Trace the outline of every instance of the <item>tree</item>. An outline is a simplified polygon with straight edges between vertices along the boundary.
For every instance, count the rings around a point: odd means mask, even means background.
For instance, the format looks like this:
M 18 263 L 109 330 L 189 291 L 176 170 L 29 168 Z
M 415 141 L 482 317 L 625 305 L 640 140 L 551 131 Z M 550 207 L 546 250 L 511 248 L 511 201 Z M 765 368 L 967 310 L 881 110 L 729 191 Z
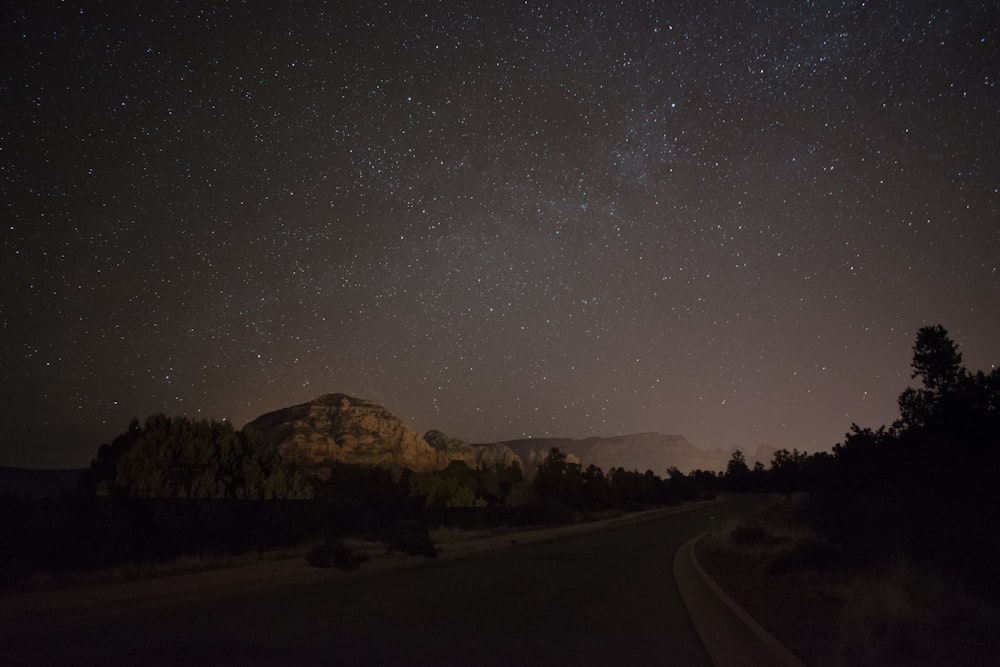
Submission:
M 918 332 L 913 349 L 914 353 L 912 363 L 912 378 L 920 378 L 926 389 L 937 394 L 955 388 L 965 373 L 962 364 L 962 355 L 942 325 L 923 326 Z
M 603 509 L 612 505 L 612 493 L 610 484 L 601 469 L 592 463 L 582 474 L 582 492 L 584 505 L 589 509 Z
M 896 426 L 903 428 L 922 428 L 928 425 L 934 413 L 954 394 L 964 385 L 968 385 L 969 375 L 962 365 L 962 356 L 942 325 L 924 326 L 918 332 L 913 350 L 912 378 L 920 378 L 923 388 L 907 388 L 898 397 L 900 416 Z
M 415 475 L 410 479 L 414 493 L 419 496 L 424 496 L 427 505 L 433 508 L 477 507 L 486 505 L 486 501 L 478 492 L 483 471 L 475 471 L 469 468 L 465 462 L 460 460 L 452 460 L 444 470 L 429 472 Z
M 582 500 L 581 491 L 582 483 L 579 464 L 568 463 L 567 455 L 560 449 L 553 446 L 549 451 L 547 456 L 537 464 L 534 484 L 537 495 L 542 498 L 549 498 L 560 501 L 570 507 L 578 507 Z
M 750 471 L 744 455 L 740 449 L 736 449 L 733 453 L 731 458 L 727 465 L 726 476 L 732 480 L 742 477 L 748 474 Z
M 310 498 L 313 492 L 312 486 L 301 472 L 287 468 L 274 445 L 252 430 L 237 431 L 227 422 L 192 421 L 183 417 L 169 418 L 163 415 L 153 415 L 140 428 L 134 420 L 127 432 L 116 438 L 111 445 L 102 445 L 87 475 L 87 485 L 94 493 L 147 498 L 214 498 L 247 499 Z
M 750 470 L 744 454 L 740 449 L 736 449 L 733 453 L 728 463 L 724 479 L 724 484 L 727 489 L 734 491 L 747 491 L 753 481 Z
M 801 452 L 797 449 L 789 450 L 782 448 L 775 451 L 771 464 L 771 473 L 772 483 L 776 490 L 786 493 L 798 489 L 801 484 L 800 480 L 808 460 L 808 456 L 805 452 Z

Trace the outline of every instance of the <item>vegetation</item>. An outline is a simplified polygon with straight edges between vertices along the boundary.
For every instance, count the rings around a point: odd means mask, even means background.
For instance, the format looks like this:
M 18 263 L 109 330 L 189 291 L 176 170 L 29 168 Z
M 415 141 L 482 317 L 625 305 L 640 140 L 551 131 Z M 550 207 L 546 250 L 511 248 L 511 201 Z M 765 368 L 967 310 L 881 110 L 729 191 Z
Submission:
M 558 448 L 552 448 L 544 459 L 538 463 L 534 480 L 534 491 L 538 499 L 556 502 L 574 511 L 597 511 L 613 509 L 635 510 L 659 506 L 672 505 L 706 496 L 709 486 L 714 486 L 714 475 L 711 484 L 706 484 L 702 476 L 688 477 L 675 468 L 670 469 L 666 480 L 648 470 L 643 473 L 618 467 L 611 469 L 606 476 L 599 466 L 590 465 L 583 471 L 580 465 L 569 461 L 567 455 Z
M 855 562 L 888 563 L 902 554 L 928 566 L 944 568 L 1000 601 L 1000 577 L 995 576 L 993 565 L 1000 556 L 1000 506 L 995 477 L 1000 467 L 1000 369 L 973 373 L 962 367 L 962 355 L 943 326 L 922 327 L 915 340 L 911 374 L 921 385 L 904 390 L 899 397 L 900 416 L 893 424 L 875 429 L 852 425 L 843 442 L 834 446 L 831 453 L 776 452 L 769 470 L 746 471 L 734 461 L 720 483 L 729 488 L 809 492 L 808 515 L 814 526 L 843 547 Z
M 315 567 L 328 568 L 332 567 L 345 571 L 354 571 L 360 568 L 361 563 L 369 560 L 369 555 L 363 551 L 352 549 L 343 538 L 328 538 L 313 546 L 306 556 L 307 562 Z
M 775 590 L 787 589 L 789 576 L 796 595 L 805 599 L 813 590 L 812 608 L 827 606 L 835 599 L 836 612 L 829 618 L 830 637 L 818 637 L 806 627 L 799 643 L 804 655 L 838 664 L 982 664 L 984 655 L 996 656 L 995 628 L 1000 617 L 1000 579 L 994 566 L 1000 557 L 1000 505 L 995 476 L 1000 468 L 1000 369 L 974 373 L 963 367 L 961 354 L 943 326 L 922 327 L 913 346 L 912 376 L 920 385 L 903 390 L 898 399 L 900 415 L 891 425 L 872 429 L 852 424 L 845 438 L 830 451 L 813 454 L 783 450 L 776 453 L 769 469 L 746 470 L 736 455 L 718 485 L 724 489 L 801 492 L 768 517 L 758 517 L 716 531 L 709 543 L 717 550 L 736 552 L 752 561 L 751 569 L 777 576 L 767 584 Z M 787 618 L 793 643 L 799 622 Z
M 1000 498 L 997 494 L 996 475 L 1000 467 L 1000 369 L 994 368 L 990 374 L 968 372 L 961 364 L 961 355 L 942 326 L 921 328 L 914 348 L 913 377 L 921 380 L 922 387 L 906 389 L 899 397 L 900 417 L 893 425 L 874 430 L 853 425 L 844 442 L 836 446 L 827 473 L 815 482 L 812 510 L 815 521 L 859 558 L 885 562 L 903 553 L 919 562 L 955 574 L 995 600 L 1000 600 L 1000 581 L 994 566 L 1000 556 Z
M 434 558 L 437 554 L 437 550 L 432 541 L 427 527 L 423 523 L 413 520 L 401 520 L 393 523 L 386 532 L 385 541 L 390 552 L 400 552 L 410 555 L 421 555 Z
M 83 481 L 89 493 L 140 498 L 302 499 L 311 497 L 313 489 L 303 474 L 284 465 L 275 447 L 252 431 L 237 431 L 227 422 L 192 421 L 182 417 L 170 418 L 163 415 L 148 417 L 143 427 L 134 419 L 125 433 L 100 448 Z
M 412 494 L 423 499 L 426 506 L 434 509 L 495 506 L 506 504 L 512 488 L 523 479 L 520 467 L 515 463 L 506 467 L 498 465 L 479 469 L 471 469 L 462 461 L 453 461 L 442 471 L 414 474 L 410 478 L 410 489 Z

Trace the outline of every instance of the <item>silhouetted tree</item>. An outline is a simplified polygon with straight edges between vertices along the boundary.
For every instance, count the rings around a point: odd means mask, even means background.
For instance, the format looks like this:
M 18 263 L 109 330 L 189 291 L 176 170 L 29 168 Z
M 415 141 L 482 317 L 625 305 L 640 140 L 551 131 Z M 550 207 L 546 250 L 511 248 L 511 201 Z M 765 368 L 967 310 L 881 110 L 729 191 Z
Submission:
M 956 387 L 959 381 L 966 373 L 962 365 L 962 355 L 958 350 L 958 346 L 952 341 L 944 327 L 940 324 L 932 326 L 925 326 L 918 331 L 913 351 L 913 359 L 911 364 L 913 371 L 911 377 L 920 378 L 925 388 L 938 394 Z
M 733 453 L 727 465 L 727 469 L 726 474 L 728 477 L 735 478 L 745 475 L 749 472 L 749 468 L 746 462 L 745 456 L 740 449 L 736 449 Z
M 942 401 L 947 395 L 959 388 L 968 375 L 961 364 L 962 356 L 956 344 L 951 340 L 943 325 L 923 326 L 918 332 L 914 346 L 911 365 L 912 371 L 911 377 L 921 379 L 922 388 L 908 388 L 901 393 L 898 399 L 900 417 L 894 425 L 897 428 L 922 428 L 927 426 L 934 410 L 940 407 Z
M 802 478 L 809 458 L 807 454 L 796 449 L 790 451 L 783 448 L 775 452 L 772 459 L 770 471 L 770 484 L 774 490 L 786 493 L 800 489 L 802 484 Z
M 726 488 L 736 491 L 745 491 L 749 490 L 751 480 L 750 475 L 750 470 L 743 453 L 740 449 L 736 449 L 733 453 L 727 465 L 724 481 Z
M 688 477 L 698 490 L 700 495 L 708 495 L 719 489 L 720 484 L 720 476 L 715 471 L 709 470 L 695 469 Z
M 579 464 L 568 463 L 567 456 L 560 448 L 552 447 L 546 457 L 537 464 L 534 482 L 536 493 L 539 498 L 547 498 L 559 501 L 572 508 L 579 508 L 582 503 L 582 482 Z
M 693 477 L 685 474 L 676 467 L 672 466 L 667 470 L 670 502 L 673 503 L 685 500 L 690 500 L 698 497 L 704 492 Z
M 582 473 L 582 492 L 583 504 L 589 509 L 603 509 L 609 507 L 613 504 L 613 498 L 611 486 L 600 467 L 591 464 Z

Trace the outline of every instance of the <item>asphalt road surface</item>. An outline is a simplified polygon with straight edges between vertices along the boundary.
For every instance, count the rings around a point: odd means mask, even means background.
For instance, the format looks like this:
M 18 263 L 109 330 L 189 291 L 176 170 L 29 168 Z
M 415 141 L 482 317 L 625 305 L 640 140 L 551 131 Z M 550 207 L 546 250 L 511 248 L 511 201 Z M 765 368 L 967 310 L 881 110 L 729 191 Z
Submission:
M 674 550 L 711 523 L 749 511 L 766 501 L 760 497 L 742 497 L 688 512 L 542 542 L 517 545 L 462 557 L 407 560 L 398 566 L 332 574 L 311 582 L 190 599 L 116 613 L 99 613 L 0 632 L 0 664 L 5 665 L 506 665 L 711 665 L 709 659 L 688 618 L 671 575 Z

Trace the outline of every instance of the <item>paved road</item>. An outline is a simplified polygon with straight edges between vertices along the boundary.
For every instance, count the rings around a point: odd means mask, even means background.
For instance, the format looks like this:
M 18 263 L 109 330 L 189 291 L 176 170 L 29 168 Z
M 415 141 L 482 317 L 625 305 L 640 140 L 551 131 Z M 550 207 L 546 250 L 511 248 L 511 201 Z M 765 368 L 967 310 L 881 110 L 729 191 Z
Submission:
M 667 517 L 544 542 L 520 545 L 460 558 L 414 559 L 403 566 L 345 574 L 337 572 L 313 582 L 176 602 L 120 613 L 100 614 L 0 632 L 0 664 L 161 665 L 704 665 L 711 664 L 685 612 L 672 577 L 672 556 L 678 547 L 713 521 L 748 511 L 764 500 L 750 497 Z

